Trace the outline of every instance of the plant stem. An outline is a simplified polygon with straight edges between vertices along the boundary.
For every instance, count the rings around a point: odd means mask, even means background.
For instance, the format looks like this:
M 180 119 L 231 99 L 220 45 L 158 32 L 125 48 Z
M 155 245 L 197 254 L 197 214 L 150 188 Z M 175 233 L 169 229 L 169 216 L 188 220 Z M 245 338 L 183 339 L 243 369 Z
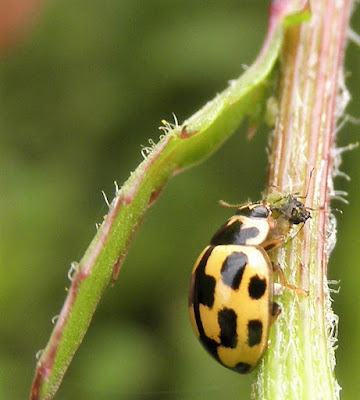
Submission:
M 327 276 L 329 254 L 335 245 L 336 223 L 330 211 L 330 198 L 334 195 L 333 179 L 337 172 L 337 166 L 335 143 L 336 123 L 346 107 L 348 96 L 344 87 L 343 63 L 347 29 L 352 8 L 352 0 L 312 0 L 311 5 L 311 21 L 288 29 L 282 51 L 279 75 L 279 112 L 275 130 L 270 141 L 268 185 L 286 193 L 298 193 L 307 197 L 303 201 L 312 211 L 312 217 L 294 239 L 277 252 L 277 260 L 285 271 L 288 281 L 309 291 L 309 296 L 299 296 L 286 290 L 279 300 L 283 311 L 271 329 L 269 349 L 259 369 L 253 385 L 253 398 L 278 400 L 339 399 L 340 388 L 334 376 L 335 355 L 333 346 L 336 341 L 337 317 L 332 311 Z

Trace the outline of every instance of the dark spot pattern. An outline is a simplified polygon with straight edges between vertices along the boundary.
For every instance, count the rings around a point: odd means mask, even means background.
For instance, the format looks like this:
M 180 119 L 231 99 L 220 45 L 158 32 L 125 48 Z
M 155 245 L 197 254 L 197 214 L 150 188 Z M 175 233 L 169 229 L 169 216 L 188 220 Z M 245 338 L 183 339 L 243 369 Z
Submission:
M 218 344 L 216 341 L 206 336 L 200 316 L 200 303 L 210 308 L 213 306 L 216 281 L 214 277 L 205 274 L 206 265 L 214 247 L 210 246 L 205 252 L 194 273 L 192 278 L 189 299 L 190 307 L 193 307 L 195 319 L 199 333 L 199 340 L 205 348 L 216 360 L 220 362 L 217 352 Z
M 249 283 L 248 290 L 249 296 L 253 299 L 259 299 L 264 295 L 267 286 L 266 279 L 262 278 L 261 278 L 257 275 L 253 275 L 255 276 L 252 276 Z
M 241 362 L 237 364 L 236 365 L 233 369 L 237 372 L 241 374 L 245 374 L 250 372 L 252 368 L 252 366 L 250 364 Z
M 248 343 L 249 347 L 252 347 L 259 344 L 261 342 L 263 326 L 261 321 L 259 320 L 250 320 L 248 323 Z
M 203 256 L 199 263 L 197 268 L 193 275 L 195 275 L 193 284 L 191 290 L 190 295 L 190 299 L 192 303 L 196 304 L 200 303 L 210 308 L 213 306 L 214 300 L 214 295 L 216 283 L 216 279 L 213 277 L 206 274 L 205 270 L 207 262 L 213 250 L 213 246 L 210 246 Z
M 223 283 L 228 286 L 235 290 L 239 289 L 244 271 L 249 259 L 247 257 L 243 252 L 234 252 L 228 256 L 225 260 L 221 269 L 221 275 Z
M 220 337 L 221 345 L 228 348 L 236 348 L 238 341 L 236 329 L 237 327 L 237 315 L 233 309 L 223 308 L 218 314 L 218 321 L 220 328 Z
M 254 208 L 253 208 L 250 213 L 250 217 L 255 218 L 266 218 L 269 216 L 270 212 L 270 211 L 267 207 L 263 206 L 258 206 Z
M 241 245 L 246 245 L 247 241 L 250 239 L 256 238 L 259 234 L 260 233 L 258 228 L 256 227 L 253 227 L 249 228 L 244 228 L 240 230 L 236 236 L 234 236 L 233 241 L 233 242 L 229 244 Z
M 251 218 L 267 218 L 270 214 L 270 210 L 266 207 L 262 205 L 257 205 L 259 206 L 251 207 L 253 208 L 248 207 L 241 209 L 239 209 L 236 213 L 236 215 L 240 215 Z
M 245 245 L 249 239 L 255 238 L 259 235 L 259 231 L 257 227 L 245 228 L 243 224 L 240 220 L 236 220 L 229 225 L 228 223 L 219 229 L 212 238 L 210 244 L 215 246 L 218 245 L 225 245 L 229 244 L 240 245 Z
M 221 363 L 217 351 L 219 344 L 214 340 L 206 336 L 203 331 L 203 333 L 204 334 L 200 335 L 200 341 L 209 354 L 213 357 L 219 362 Z

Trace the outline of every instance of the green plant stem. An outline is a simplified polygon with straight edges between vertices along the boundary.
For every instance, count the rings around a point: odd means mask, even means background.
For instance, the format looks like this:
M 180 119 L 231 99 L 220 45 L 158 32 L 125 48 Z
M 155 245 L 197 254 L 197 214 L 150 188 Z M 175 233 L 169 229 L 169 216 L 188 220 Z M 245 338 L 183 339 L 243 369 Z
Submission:
M 299 296 L 284 289 L 284 294 L 278 299 L 283 311 L 271 330 L 269 349 L 257 373 L 253 386 L 253 399 L 300 400 L 319 399 L 330 400 L 339 398 L 340 389 L 334 374 L 335 357 L 334 348 L 337 319 L 331 308 L 330 292 L 327 280 L 328 259 L 335 244 L 336 224 L 330 208 L 330 196 L 334 195 L 333 184 L 334 175 L 338 172 L 335 146 L 336 122 L 343 112 L 347 102 L 347 98 L 344 86 L 343 62 L 347 28 L 352 7 L 352 0 L 337 1 L 313 0 L 311 4 L 312 19 L 300 26 L 293 27 L 287 32 L 282 52 L 279 76 L 279 113 L 275 130 L 271 138 L 269 161 L 269 173 L 268 184 L 284 192 L 306 194 L 305 203 L 312 211 L 312 217 L 294 239 L 276 253 L 276 260 L 282 267 L 289 282 L 309 291 L 309 296 Z

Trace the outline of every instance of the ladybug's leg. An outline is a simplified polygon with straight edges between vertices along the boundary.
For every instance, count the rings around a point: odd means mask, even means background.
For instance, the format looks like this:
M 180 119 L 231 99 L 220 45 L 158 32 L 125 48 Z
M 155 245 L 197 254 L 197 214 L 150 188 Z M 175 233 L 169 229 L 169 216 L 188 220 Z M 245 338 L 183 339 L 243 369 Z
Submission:
M 280 265 L 272 262 L 273 270 L 277 272 L 280 280 L 281 285 L 287 288 L 288 289 L 292 290 L 298 295 L 306 295 L 306 297 L 309 293 L 308 291 L 297 287 L 288 283 L 287 282 L 283 271 Z
M 271 313 L 270 324 L 271 326 L 274 323 L 281 312 L 281 308 L 278 303 L 274 302 L 273 301 Z
M 264 249 L 267 252 L 277 248 L 281 246 L 285 243 L 284 240 L 284 238 L 280 236 L 278 236 L 267 240 L 261 245 Z

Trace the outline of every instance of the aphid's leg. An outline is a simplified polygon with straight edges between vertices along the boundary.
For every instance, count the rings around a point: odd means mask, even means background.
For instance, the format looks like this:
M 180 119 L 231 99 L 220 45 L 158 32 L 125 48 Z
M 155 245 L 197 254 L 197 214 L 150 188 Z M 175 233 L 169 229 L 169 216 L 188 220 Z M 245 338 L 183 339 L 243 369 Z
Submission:
M 270 321 L 270 325 L 272 325 L 274 323 L 281 312 L 282 311 L 281 308 L 278 303 L 274 302 L 273 301 L 272 308 Z
M 304 295 L 308 296 L 309 292 L 306 290 L 297 287 L 288 283 L 287 282 L 283 271 L 280 265 L 272 262 L 273 270 L 277 272 L 279 277 L 280 281 L 281 284 L 288 289 L 292 290 L 298 295 Z

